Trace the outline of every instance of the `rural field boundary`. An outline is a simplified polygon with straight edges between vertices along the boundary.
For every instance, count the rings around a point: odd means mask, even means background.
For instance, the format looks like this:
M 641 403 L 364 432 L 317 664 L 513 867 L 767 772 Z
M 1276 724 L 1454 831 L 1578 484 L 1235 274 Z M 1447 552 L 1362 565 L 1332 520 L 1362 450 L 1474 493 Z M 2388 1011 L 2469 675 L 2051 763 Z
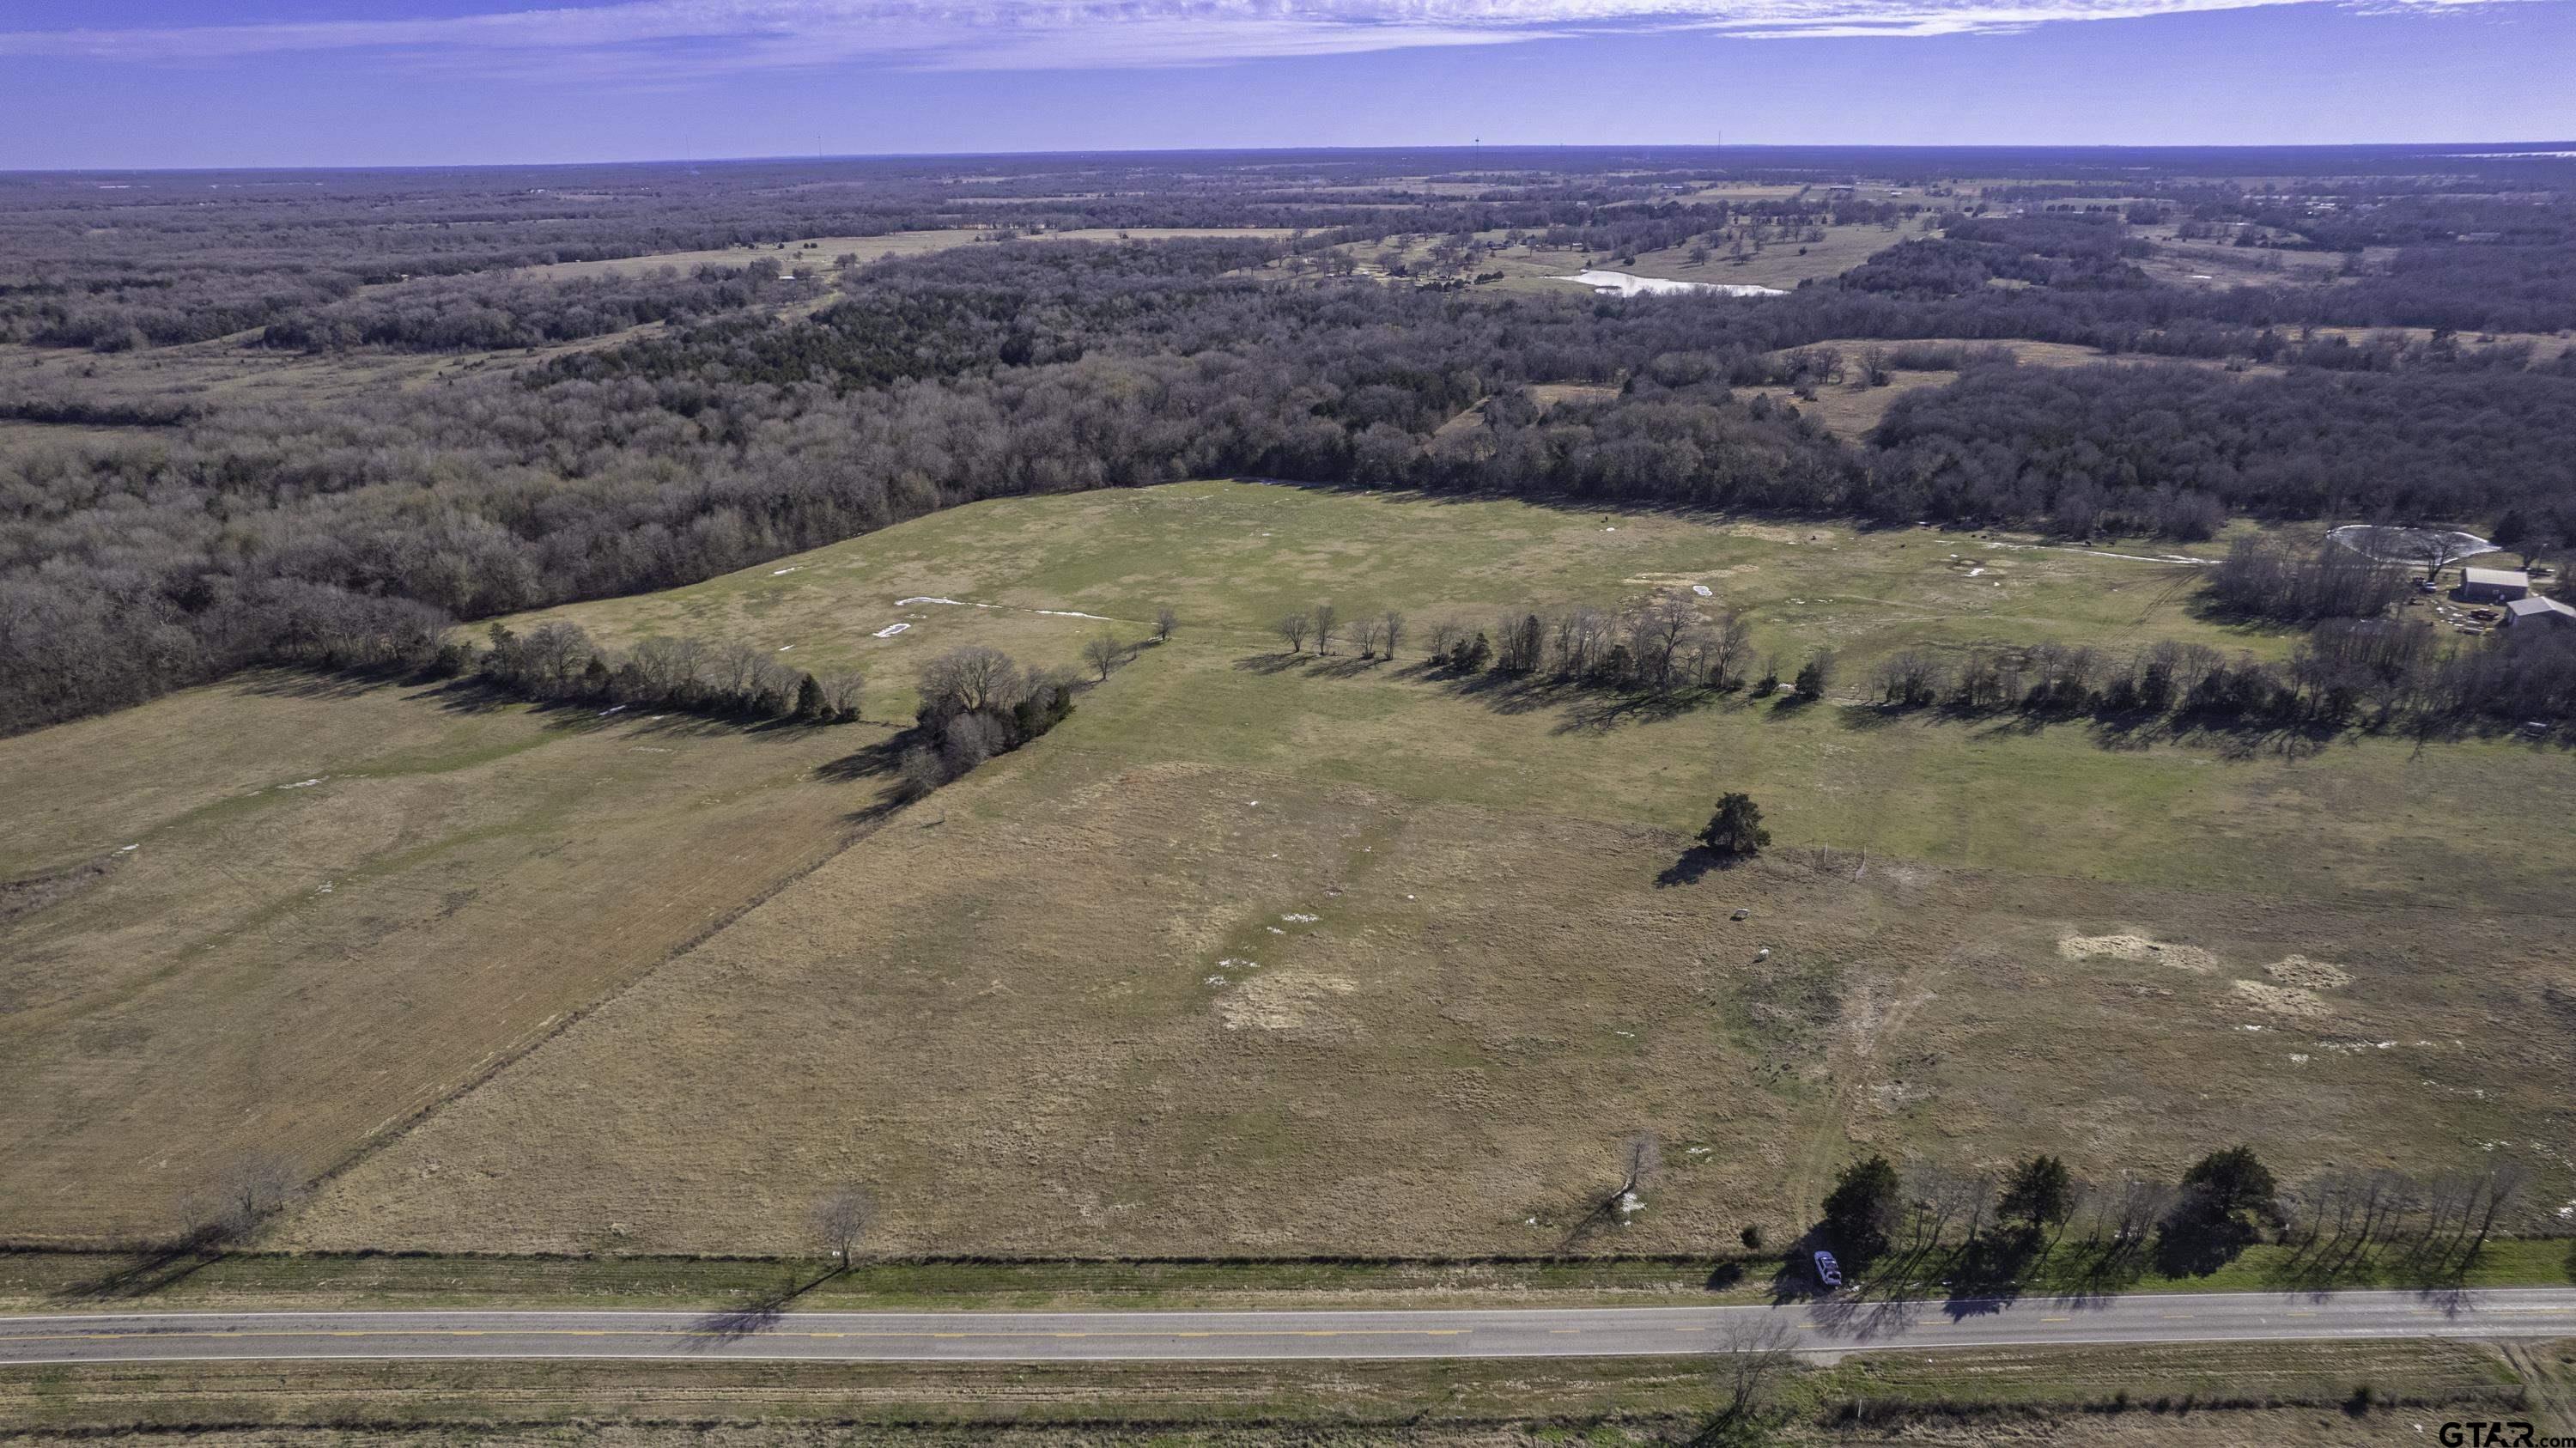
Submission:
M 877 832 L 895 811 L 889 809 L 849 829 L 836 841 L 746 899 L 716 915 L 621 982 L 585 1004 L 559 1014 L 517 1042 L 492 1053 L 448 1090 L 370 1133 L 338 1161 L 302 1184 L 306 1195 L 332 1182 L 455 1102 L 636 987 L 666 965 L 684 955 Z

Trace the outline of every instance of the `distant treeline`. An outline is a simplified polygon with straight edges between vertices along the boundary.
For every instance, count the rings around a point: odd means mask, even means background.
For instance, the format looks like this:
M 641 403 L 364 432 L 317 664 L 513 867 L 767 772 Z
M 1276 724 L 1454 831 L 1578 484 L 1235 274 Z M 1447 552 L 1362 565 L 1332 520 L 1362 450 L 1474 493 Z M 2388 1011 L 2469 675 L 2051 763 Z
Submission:
M 2512 510 L 2543 553 L 2576 530 L 2576 365 L 2455 367 L 2459 346 L 2394 349 L 2397 372 L 2297 367 L 2301 314 L 2336 314 L 2363 284 L 2191 292 L 2132 279 L 2131 247 L 2107 223 L 2046 216 L 1956 219 L 1950 246 L 1894 245 L 1853 280 L 1756 300 L 1434 292 L 1362 279 L 1287 281 L 1262 263 L 1319 239 L 975 246 L 868 266 L 833 308 L 789 322 L 729 303 L 787 286 L 754 272 L 523 286 L 504 277 L 410 284 L 317 306 L 304 297 L 263 316 L 299 345 L 443 346 L 621 324 L 656 308 L 718 307 L 706 321 L 500 377 L 383 394 L 324 412 L 271 403 L 204 408 L 171 435 L 18 449 L 0 458 L 0 730 L 130 703 L 252 662 L 398 655 L 447 622 L 675 585 L 975 499 L 1225 475 L 1683 506 L 2205 536 L 2229 516 L 2476 520 Z M 1790 409 L 1730 389 L 1778 375 L 1784 351 L 1874 337 L 1916 365 L 1960 364 L 1958 383 L 1898 400 L 1867 448 L 1845 445 Z M 1144 196 L 1099 204 L 1029 198 L 1026 213 L 1171 223 L 1297 209 L 1272 180 L 1203 187 L 1159 172 Z M 658 203 L 610 188 L 617 201 L 491 201 L 492 241 L 454 241 L 458 266 L 552 236 L 628 235 Z M 2289 374 L 2251 377 L 2203 367 L 2018 368 L 1976 350 L 1909 343 L 2028 337 L 2218 359 L 2273 346 Z M 1652 187 L 1553 174 L 1535 190 L 1435 204 L 1567 226 L 1597 215 L 1670 219 Z M 156 218 L 170 249 L 186 205 L 133 213 L 86 201 L 41 213 L 0 211 L 0 239 L 110 215 Z M 935 190 L 925 169 L 901 172 L 880 211 L 783 210 L 778 218 L 887 224 Z M 257 259 L 259 214 L 214 210 L 205 255 Z M 412 239 L 464 237 L 471 206 L 430 186 Z M 689 193 L 652 241 L 708 240 L 718 193 Z M 322 209 L 313 245 L 362 250 L 351 218 Z M 1604 391 L 1542 406 L 1534 386 L 1586 382 Z M 40 281 L 6 291 L 0 311 L 53 296 Z
M 536 280 L 508 273 L 425 280 L 390 286 L 289 314 L 266 325 L 261 340 L 266 346 L 315 352 L 371 347 L 417 352 L 506 350 L 602 335 L 647 323 L 686 320 L 752 306 L 796 301 L 820 295 L 819 282 L 783 275 L 778 260 L 759 256 L 736 268 L 701 265 L 685 274 L 669 267 L 561 281 Z

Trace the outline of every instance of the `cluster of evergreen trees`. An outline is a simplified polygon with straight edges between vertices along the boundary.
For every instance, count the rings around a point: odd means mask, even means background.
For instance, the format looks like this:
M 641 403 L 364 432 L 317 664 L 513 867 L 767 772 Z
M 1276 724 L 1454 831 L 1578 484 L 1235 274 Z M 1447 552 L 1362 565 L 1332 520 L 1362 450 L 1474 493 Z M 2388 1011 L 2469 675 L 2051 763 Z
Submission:
M 1952 1269 L 1977 1279 L 2011 1280 L 2043 1243 L 2079 1229 L 2082 1247 L 2116 1265 L 2153 1248 L 2154 1265 L 2171 1275 L 2206 1274 L 2268 1234 L 2293 1250 L 2285 1270 L 2326 1279 L 2374 1253 L 2393 1251 L 2426 1274 L 2455 1272 L 2474 1262 L 2491 1236 L 2522 1224 L 2513 1216 L 2533 1177 L 2519 1162 L 2503 1161 L 2419 1179 L 2396 1169 L 2329 1169 L 2286 1189 L 2250 1147 L 2238 1145 L 2205 1155 L 2174 1181 L 2128 1175 L 2117 1183 L 2088 1183 L 2051 1154 L 2022 1158 L 2001 1172 L 1964 1171 L 1926 1162 L 1902 1170 L 1879 1154 L 1844 1167 L 1824 1201 L 1817 1234 L 1850 1266 L 1860 1270 L 1893 1255 L 1915 1264 L 1936 1250 L 1956 1250 Z

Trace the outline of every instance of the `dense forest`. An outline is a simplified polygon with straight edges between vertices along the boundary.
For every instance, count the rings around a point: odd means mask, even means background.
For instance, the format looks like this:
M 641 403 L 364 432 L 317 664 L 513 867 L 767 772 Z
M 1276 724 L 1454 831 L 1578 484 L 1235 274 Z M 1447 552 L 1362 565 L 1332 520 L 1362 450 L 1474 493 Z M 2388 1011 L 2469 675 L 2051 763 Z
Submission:
M 2420 153 L 2341 152 L 2305 191 L 2238 185 L 2192 152 L 2093 192 L 2034 155 L 1974 173 L 2031 179 L 1967 195 L 1934 185 L 1898 204 L 1854 195 L 1849 160 L 1824 153 L 1745 169 L 1712 158 L 1622 169 L 1586 156 L 1342 156 L 1248 164 L 1216 158 L 1060 158 L 1053 171 L 938 163 L 542 172 L 200 180 L 157 179 L 0 179 L 0 333 L 21 356 L 195 345 L 260 351 L 508 354 L 544 343 L 605 339 L 561 355 L 320 407 L 0 386 L 0 522 L 0 730 L 72 718 L 265 660 L 363 664 L 423 658 L 450 621 L 686 582 L 976 498 L 1226 475 L 2101 533 L 2206 537 L 2229 518 L 2516 521 L 2536 553 L 2576 538 L 2576 359 L 2533 339 L 2576 325 L 2576 167 L 2514 159 L 2426 188 Z M 1463 273 L 1485 238 L 1517 236 L 1601 255 L 1831 225 L 1883 227 L 1887 243 L 1859 267 L 1776 298 L 1610 297 L 1424 285 L 1326 264 L 1404 236 L 1442 237 Z M 1859 338 L 1958 380 L 1900 397 L 1859 444 L 1746 387 L 1807 377 L 1816 344 Z M 2155 280 L 2147 223 L 2333 256 L 2260 285 L 2185 287 Z M 772 260 L 792 237 L 972 226 L 993 241 L 835 271 L 826 285 Z M 742 263 L 548 283 L 515 270 L 533 262 L 733 247 Z M 1069 226 L 1270 226 L 1286 236 L 1104 244 L 1006 239 Z M 2082 343 L 2123 360 L 2084 369 L 2031 368 L 1966 339 Z M 1757 198 L 1685 202 L 1687 188 L 1750 176 L 1772 182 Z M 1879 174 L 1960 175 L 1898 152 L 1874 158 Z M 1588 394 L 1543 405 L 1533 387 L 1591 383 Z M 1883 381 L 1884 357 L 1834 387 Z

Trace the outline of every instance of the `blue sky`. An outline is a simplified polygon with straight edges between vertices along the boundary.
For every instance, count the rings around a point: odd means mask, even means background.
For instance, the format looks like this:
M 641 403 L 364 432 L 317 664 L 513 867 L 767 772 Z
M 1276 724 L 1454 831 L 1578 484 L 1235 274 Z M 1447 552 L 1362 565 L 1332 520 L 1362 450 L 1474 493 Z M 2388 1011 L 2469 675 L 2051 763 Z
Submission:
M 2576 133 L 2576 0 L 1420 0 L 373 0 L 7 0 L 0 4 L 0 168 L 419 164 L 1117 148 L 1605 143 L 2223 144 L 2567 139 Z

